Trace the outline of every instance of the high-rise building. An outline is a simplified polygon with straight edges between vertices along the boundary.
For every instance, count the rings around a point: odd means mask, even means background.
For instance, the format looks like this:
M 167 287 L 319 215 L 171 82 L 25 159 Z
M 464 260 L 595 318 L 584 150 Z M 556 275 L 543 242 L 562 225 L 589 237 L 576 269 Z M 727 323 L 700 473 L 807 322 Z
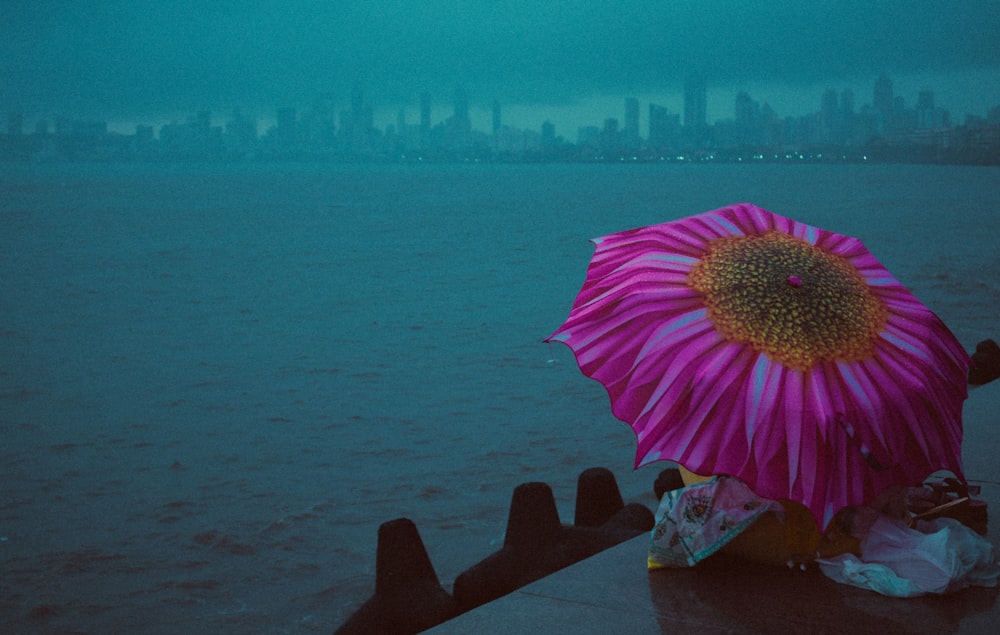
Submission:
M 546 120 L 542 125 L 541 130 L 541 144 L 546 147 L 550 147 L 555 145 L 556 141 L 555 125 L 550 121 Z
M 370 154 L 372 150 L 372 132 L 374 128 L 373 115 L 373 108 L 365 101 L 360 81 L 354 85 L 351 95 L 350 109 L 341 113 L 340 135 L 345 149 L 349 152 L 359 154 Z
M 735 101 L 734 111 L 736 142 L 743 145 L 757 145 L 760 139 L 758 124 L 760 107 L 758 102 L 751 98 L 748 93 L 742 91 L 737 94 Z
M 893 83 L 884 72 L 875 82 L 873 94 L 873 105 L 881 120 L 880 127 L 883 132 L 891 130 L 894 126 L 894 106 Z
M 928 110 L 934 108 L 934 93 L 930 90 L 922 90 L 918 93 L 917 108 L 920 109 L 924 109 Z
M 759 103 L 752 99 L 748 93 L 741 91 L 736 95 L 734 110 L 734 117 L 737 125 L 748 127 L 752 127 L 756 125 L 757 118 L 759 111 Z
M 648 126 L 648 142 L 651 147 L 660 147 L 666 145 L 666 124 L 668 112 L 666 107 L 652 103 L 649 105 Z
M 840 94 L 839 111 L 837 124 L 838 128 L 836 134 L 837 142 L 841 144 L 850 143 L 856 134 L 857 122 L 860 118 L 855 112 L 855 100 L 853 91 L 847 87 Z
M 950 126 L 950 119 L 948 111 L 935 106 L 934 93 L 930 90 L 923 90 L 918 93 L 918 98 L 916 108 L 916 127 L 922 129 L 936 129 Z
M 684 127 L 693 131 L 702 131 L 707 125 L 707 91 L 705 79 L 699 77 L 692 76 L 685 79 L 684 90 Z
M 594 148 L 594 149 L 598 148 L 600 141 L 601 129 L 597 126 L 590 125 L 592 126 L 579 127 L 577 133 L 577 145 L 583 147 Z
M 350 109 L 346 114 L 342 112 L 342 119 L 346 119 L 347 121 L 342 122 L 342 127 L 349 127 L 348 134 L 356 134 L 367 135 L 373 126 L 373 110 L 371 106 L 365 102 L 363 91 L 361 84 L 359 82 L 354 85 L 351 95 Z
M 649 107 L 648 128 L 648 143 L 650 147 L 658 149 L 673 149 L 678 140 L 680 128 L 680 116 L 676 114 L 670 114 L 666 107 L 651 103 Z
M 875 82 L 873 94 L 873 104 L 876 110 L 882 113 L 891 113 L 893 108 L 893 83 L 884 72 Z
M 625 113 L 624 140 L 626 147 L 634 149 L 640 145 L 639 122 L 639 100 L 633 97 L 630 97 L 625 99 Z
M 230 120 L 226 123 L 224 137 L 226 144 L 229 149 L 237 154 L 249 153 L 254 147 L 257 141 L 257 125 L 256 121 L 246 116 L 238 109 L 233 111 Z
M 600 134 L 600 150 L 606 155 L 616 154 L 620 148 L 620 142 L 621 138 L 618 119 L 614 118 L 606 118 Z
M 839 98 L 836 90 L 831 88 L 824 91 L 822 95 L 819 115 L 820 129 L 820 141 L 823 143 L 834 144 L 839 143 L 838 132 L 840 129 L 840 119 Z

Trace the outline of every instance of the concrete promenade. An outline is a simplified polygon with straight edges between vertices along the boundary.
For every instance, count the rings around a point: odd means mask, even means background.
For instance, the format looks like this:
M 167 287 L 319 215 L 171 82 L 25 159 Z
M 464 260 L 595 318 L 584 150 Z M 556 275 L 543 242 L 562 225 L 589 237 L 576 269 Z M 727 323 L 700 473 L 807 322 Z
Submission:
M 897 599 L 833 582 L 816 569 L 803 571 L 757 565 L 723 557 L 713 557 L 693 569 L 647 572 L 645 562 L 649 537 L 644 534 L 426 631 L 435 635 L 479 633 L 487 634 L 572 633 L 839 633 L 852 634 L 940 633 L 1000 634 L 1000 590 L 971 588 L 946 596 Z M 987 501 L 992 517 L 987 538 L 997 547 L 1000 541 L 1000 482 L 969 482 L 983 486 L 980 498 Z

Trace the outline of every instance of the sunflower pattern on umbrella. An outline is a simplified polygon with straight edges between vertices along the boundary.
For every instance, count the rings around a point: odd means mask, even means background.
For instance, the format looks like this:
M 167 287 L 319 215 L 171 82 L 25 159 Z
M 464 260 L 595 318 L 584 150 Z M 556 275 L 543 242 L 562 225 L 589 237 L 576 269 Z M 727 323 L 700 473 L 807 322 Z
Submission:
M 736 476 L 763 498 L 802 502 L 823 529 L 840 508 L 867 503 L 890 485 L 915 485 L 942 468 L 964 479 L 961 457 L 961 408 L 967 393 L 968 355 L 942 321 L 897 281 L 859 240 L 802 223 L 744 203 L 674 221 L 599 238 L 582 287 L 565 322 L 547 341 L 563 342 L 572 349 L 582 372 L 607 388 L 613 414 L 633 427 L 637 440 L 636 468 L 657 460 L 674 460 L 695 473 Z

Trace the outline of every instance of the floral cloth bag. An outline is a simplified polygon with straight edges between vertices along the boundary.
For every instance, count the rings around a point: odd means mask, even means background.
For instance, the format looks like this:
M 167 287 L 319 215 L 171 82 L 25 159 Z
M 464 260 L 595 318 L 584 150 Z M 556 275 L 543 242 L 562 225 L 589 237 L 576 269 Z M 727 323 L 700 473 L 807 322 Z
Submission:
M 726 477 L 716 477 L 708 481 L 689 485 L 664 494 L 657 512 L 647 564 L 650 570 L 666 567 L 689 567 L 714 554 L 753 523 L 768 510 L 781 511 L 780 503 L 756 496 L 742 480 Z

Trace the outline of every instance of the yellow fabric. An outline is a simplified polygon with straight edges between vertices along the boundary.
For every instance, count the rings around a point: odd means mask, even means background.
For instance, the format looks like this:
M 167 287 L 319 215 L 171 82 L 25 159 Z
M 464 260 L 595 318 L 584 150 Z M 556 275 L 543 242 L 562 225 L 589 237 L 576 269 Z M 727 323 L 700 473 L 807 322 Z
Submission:
M 714 476 L 705 476 L 696 474 L 686 469 L 686 468 L 678 464 L 678 469 L 685 485 L 686 486 L 695 483 L 710 481 Z

